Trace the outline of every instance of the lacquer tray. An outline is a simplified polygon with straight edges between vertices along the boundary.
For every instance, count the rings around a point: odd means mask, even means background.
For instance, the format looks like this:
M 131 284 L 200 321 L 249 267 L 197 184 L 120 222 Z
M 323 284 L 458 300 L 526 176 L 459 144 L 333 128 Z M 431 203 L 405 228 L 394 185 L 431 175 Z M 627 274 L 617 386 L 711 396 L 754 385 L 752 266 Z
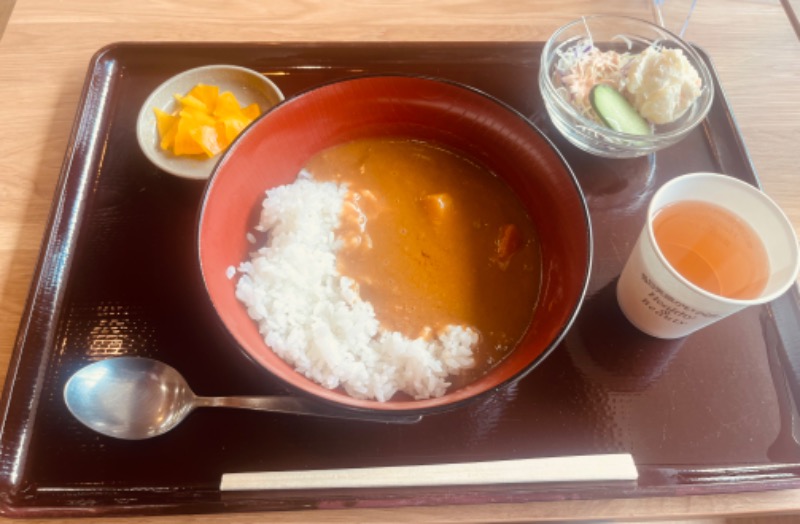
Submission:
M 767 306 L 749 309 L 683 340 L 662 342 L 639 333 L 622 318 L 612 288 L 643 221 L 644 209 L 655 188 L 678 174 L 696 171 L 721 172 L 759 184 L 719 84 L 708 120 L 680 144 L 650 157 L 633 160 L 605 160 L 582 153 L 559 137 L 543 110 L 536 80 L 542 43 L 241 44 L 123 43 L 100 50 L 91 62 L 29 300 L 24 313 L 3 396 L 0 442 L 0 507 L 6 516 L 110 515 L 485 503 L 720 493 L 800 487 L 800 445 L 796 439 L 798 387 L 790 356 L 800 350 L 797 289 Z M 522 381 L 453 412 L 432 416 L 411 427 L 226 410 L 200 410 L 164 437 L 138 442 L 112 440 L 83 428 L 66 411 L 61 392 L 70 373 L 93 360 L 119 355 L 155 356 L 184 372 L 196 393 L 210 395 L 289 393 L 237 351 L 214 317 L 198 279 L 194 249 L 195 220 L 203 184 L 171 177 L 150 165 L 136 144 L 134 123 L 141 104 L 153 88 L 178 71 L 210 63 L 238 64 L 264 72 L 289 96 L 330 80 L 368 73 L 415 73 L 457 80 L 480 89 L 516 107 L 553 140 L 573 168 L 587 196 L 594 228 L 596 256 L 588 296 L 577 322 L 558 349 Z M 637 483 L 611 483 L 220 493 L 222 473 L 427 464 L 618 452 L 631 452 L 641 473 Z

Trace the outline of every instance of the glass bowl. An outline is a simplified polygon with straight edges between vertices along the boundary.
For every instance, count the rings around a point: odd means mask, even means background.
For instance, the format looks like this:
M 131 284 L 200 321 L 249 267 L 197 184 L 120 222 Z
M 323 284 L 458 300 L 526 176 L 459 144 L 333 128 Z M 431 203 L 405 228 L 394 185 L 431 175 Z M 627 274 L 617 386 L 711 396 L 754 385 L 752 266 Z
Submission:
M 567 24 L 557 30 L 546 43 L 542 53 L 539 84 L 547 112 L 554 125 L 572 144 L 585 151 L 600 156 L 612 158 L 630 158 L 644 156 L 677 143 L 695 128 L 707 115 L 713 100 L 713 82 L 709 68 L 693 48 L 674 34 L 654 24 L 634 18 L 615 16 L 596 15 L 583 17 Z M 560 60 L 578 46 L 593 45 L 602 52 L 612 50 L 622 53 L 638 54 L 651 46 L 680 50 L 697 73 L 701 81 L 700 94 L 682 115 L 672 122 L 652 125 L 653 133 L 648 135 L 638 135 L 613 130 L 594 118 L 591 114 L 581 112 L 569 101 L 570 96 L 566 88 L 558 84 L 562 76 L 558 67 Z

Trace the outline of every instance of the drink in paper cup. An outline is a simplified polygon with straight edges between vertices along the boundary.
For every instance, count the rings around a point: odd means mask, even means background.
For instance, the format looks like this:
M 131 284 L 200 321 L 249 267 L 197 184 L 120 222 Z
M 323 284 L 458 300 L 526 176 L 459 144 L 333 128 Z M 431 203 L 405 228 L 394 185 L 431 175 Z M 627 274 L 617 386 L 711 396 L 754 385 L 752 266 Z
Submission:
M 682 337 L 748 306 L 765 303 L 778 297 L 795 284 L 800 266 L 797 239 L 791 223 L 774 202 L 757 188 L 729 176 L 709 173 L 694 173 L 675 178 L 656 192 L 648 208 L 647 221 L 620 276 L 617 287 L 617 300 L 625 316 L 640 330 L 655 337 L 668 339 Z

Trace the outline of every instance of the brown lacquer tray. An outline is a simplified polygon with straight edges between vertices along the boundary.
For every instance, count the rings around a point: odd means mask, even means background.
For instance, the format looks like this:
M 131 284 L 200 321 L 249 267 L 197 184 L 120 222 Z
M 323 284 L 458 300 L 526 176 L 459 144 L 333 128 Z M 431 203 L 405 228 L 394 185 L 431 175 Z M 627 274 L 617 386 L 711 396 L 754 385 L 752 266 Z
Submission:
M 721 172 L 759 184 L 719 84 L 708 120 L 680 144 L 650 157 L 633 160 L 605 160 L 582 153 L 558 136 L 543 110 L 537 80 L 541 43 L 287 44 L 116 44 L 100 51 L 91 62 L 30 296 L 24 313 L 3 396 L 0 442 L 0 505 L 7 516 L 35 516 L 183 513 L 509 502 L 719 493 L 800 487 L 796 366 L 791 355 L 800 353 L 799 300 L 796 288 L 768 306 L 748 309 L 690 337 L 662 342 L 639 333 L 625 321 L 615 303 L 613 285 L 642 225 L 645 207 L 654 190 L 677 174 L 696 171 Z M 203 184 L 166 175 L 149 163 L 137 146 L 134 127 L 138 110 L 152 89 L 176 72 L 210 63 L 238 64 L 264 72 L 289 96 L 330 80 L 368 73 L 417 73 L 460 81 L 492 94 L 526 115 L 552 139 L 573 168 L 587 196 L 594 228 L 595 258 L 588 296 L 578 319 L 560 346 L 522 381 L 454 411 L 429 417 L 411 427 L 226 410 L 200 410 L 166 436 L 138 442 L 115 440 L 90 432 L 70 416 L 61 397 L 65 381 L 77 368 L 103 357 L 136 354 L 158 358 L 183 371 L 196 393 L 208 395 L 285 394 L 289 392 L 240 354 L 214 317 L 198 279 L 194 248 L 195 221 Z M 632 453 L 640 472 L 638 483 L 612 483 L 220 493 L 222 473 L 427 464 L 620 452 Z

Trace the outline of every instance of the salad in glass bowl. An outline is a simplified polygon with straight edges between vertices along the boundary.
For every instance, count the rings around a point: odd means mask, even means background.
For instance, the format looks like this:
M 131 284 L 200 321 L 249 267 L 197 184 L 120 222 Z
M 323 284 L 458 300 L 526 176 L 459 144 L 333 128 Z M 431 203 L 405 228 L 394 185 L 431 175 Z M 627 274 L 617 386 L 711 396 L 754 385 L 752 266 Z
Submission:
M 631 18 L 610 16 L 590 16 L 578 19 L 558 29 L 547 42 L 543 51 L 539 82 L 546 109 L 555 126 L 571 143 L 584 150 L 601 156 L 622 158 L 642 156 L 671 145 L 682 139 L 704 119 L 713 101 L 713 87 L 710 71 L 695 49 L 670 32 L 651 23 Z

